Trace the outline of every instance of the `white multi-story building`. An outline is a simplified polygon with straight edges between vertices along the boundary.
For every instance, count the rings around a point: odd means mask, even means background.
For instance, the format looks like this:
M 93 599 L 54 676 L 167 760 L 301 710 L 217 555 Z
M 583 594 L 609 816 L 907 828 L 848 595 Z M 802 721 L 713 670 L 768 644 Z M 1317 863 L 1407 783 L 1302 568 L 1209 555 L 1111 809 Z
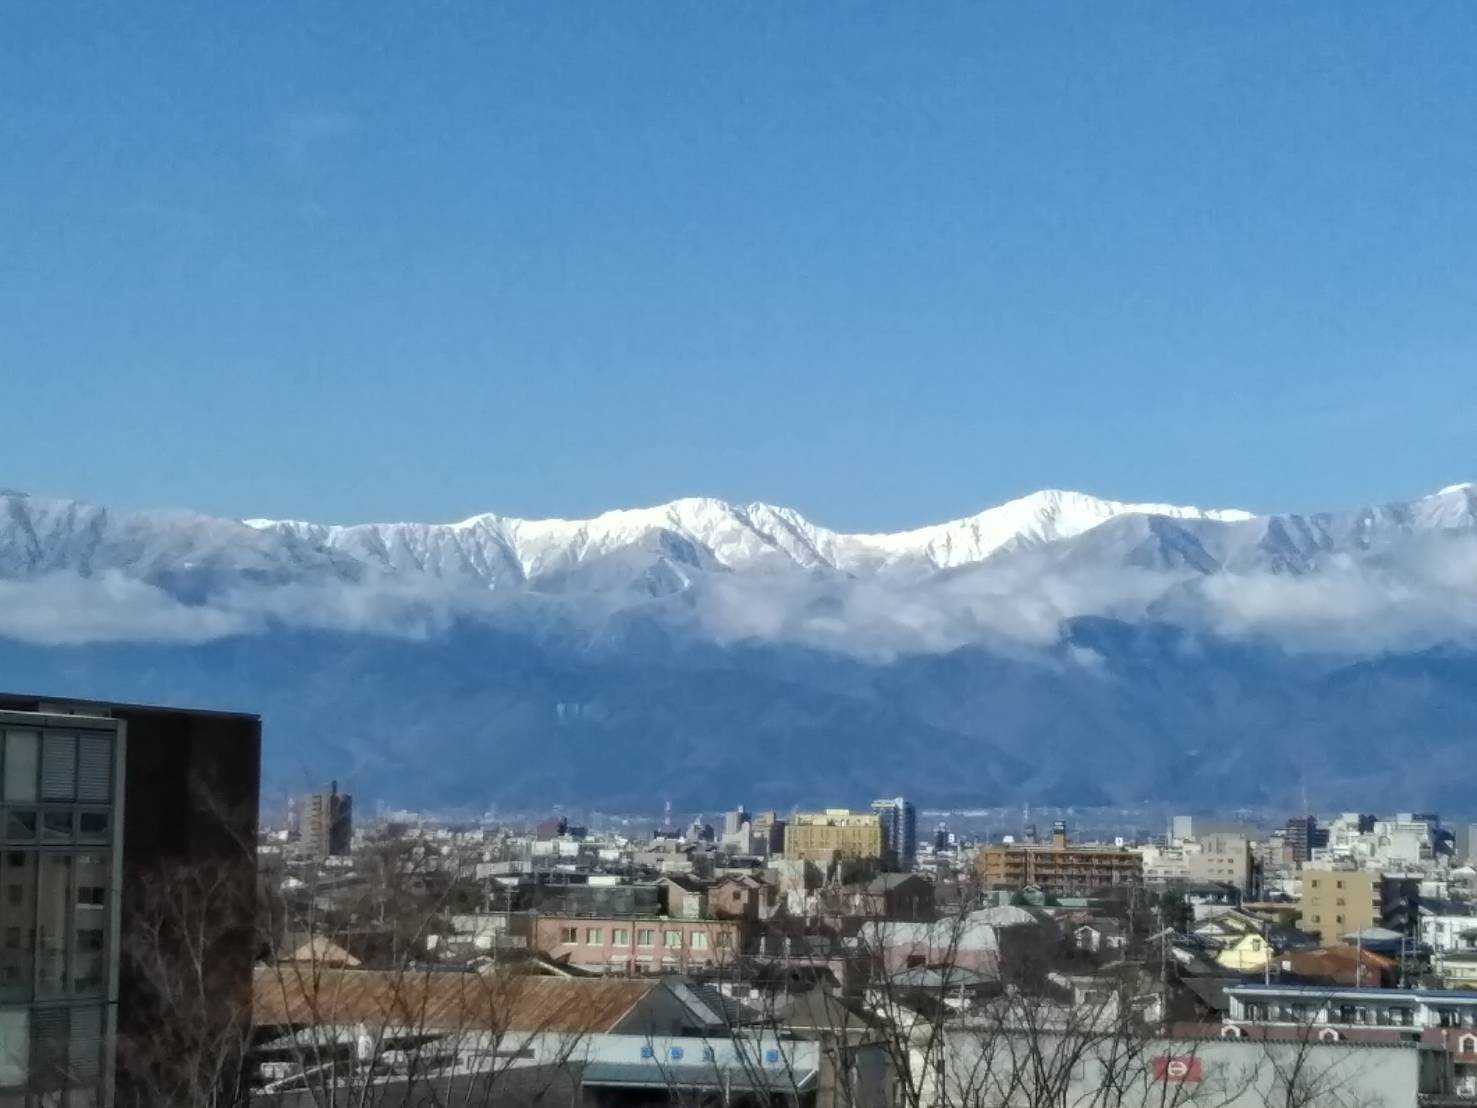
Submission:
M 1477 952 L 1477 914 L 1465 913 L 1461 914 L 1437 913 L 1422 910 L 1420 925 L 1420 939 L 1439 954 L 1462 952 Z

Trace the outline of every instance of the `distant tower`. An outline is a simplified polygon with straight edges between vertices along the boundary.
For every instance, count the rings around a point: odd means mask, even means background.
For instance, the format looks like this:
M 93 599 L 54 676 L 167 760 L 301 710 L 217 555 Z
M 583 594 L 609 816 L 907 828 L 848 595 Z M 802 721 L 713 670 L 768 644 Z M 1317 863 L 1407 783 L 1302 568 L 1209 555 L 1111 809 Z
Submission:
M 917 839 L 916 810 L 913 804 L 900 796 L 895 798 L 875 800 L 871 806 L 881 820 L 885 847 L 891 864 L 898 872 L 910 872 L 916 863 L 917 853 Z
M 320 860 L 332 857 L 350 855 L 352 843 L 352 796 L 338 793 L 337 782 L 333 781 L 328 792 L 310 794 L 303 798 L 296 841 L 304 853 Z
M 672 808 L 670 799 L 664 800 L 664 814 L 663 825 L 664 829 L 670 829 L 671 825 L 671 812 Z

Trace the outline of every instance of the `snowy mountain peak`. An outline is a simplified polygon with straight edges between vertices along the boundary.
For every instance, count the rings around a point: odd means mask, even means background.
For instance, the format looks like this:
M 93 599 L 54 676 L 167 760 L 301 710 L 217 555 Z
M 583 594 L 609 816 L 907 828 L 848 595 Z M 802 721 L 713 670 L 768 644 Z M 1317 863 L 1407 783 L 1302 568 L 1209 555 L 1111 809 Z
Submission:
M 739 506 L 716 498 L 685 498 L 645 508 L 611 510 L 589 519 L 519 519 L 486 512 L 452 524 L 401 523 L 327 526 L 296 521 L 247 520 L 245 525 L 356 555 L 396 572 L 412 568 L 440 575 L 470 573 L 493 585 L 510 576 L 525 582 L 561 574 L 637 548 L 673 564 L 732 571 L 796 568 L 862 573 L 887 569 L 923 571 L 953 568 L 981 561 L 1008 544 L 1035 545 L 1073 537 L 1117 516 L 1133 513 L 1163 515 L 1171 518 L 1237 521 L 1252 518 L 1246 512 L 1112 501 L 1066 490 L 1043 490 L 965 518 L 901 532 L 846 534 L 817 525 L 793 509 L 760 502 Z
M 117 512 L 76 502 L 7 495 L 0 517 L 0 580 L 69 572 L 89 576 L 114 570 L 196 599 L 234 586 L 308 581 L 441 580 L 494 590 L 533 588 L 547 591 L 599 593 L 628 588 L 651 595 L 684 589 L 705 574 L 829 573 L 907 579 L 1006 559 L 1038 549 L 1058 561 L 1077 549 L 1076 559 L 1179 568 L 1200 573 L 1268 568 L 1307 573 L 1338 552 L 1372 552 L 1417 533 L 1477 532 L 1477 486 L 1463 483 L 1412 501 L 1329 514 L 1256 516 L 1244 511 L 1109 500 L 1070 490 L 1044 489 L 957 520 L 895 532 L 847 533 L 819 525 L 792 508 L 760 502 L 737 504 L 710 497 L 685 498 L 648 507 L 612 510 L 587 519 L 521 519 L 487 512 L 453 523 L 374 523 L 349 526 L 259 518 L 235 521 L 177 512 Z M 1096 530 L 1126 516 L 1148 522 Z

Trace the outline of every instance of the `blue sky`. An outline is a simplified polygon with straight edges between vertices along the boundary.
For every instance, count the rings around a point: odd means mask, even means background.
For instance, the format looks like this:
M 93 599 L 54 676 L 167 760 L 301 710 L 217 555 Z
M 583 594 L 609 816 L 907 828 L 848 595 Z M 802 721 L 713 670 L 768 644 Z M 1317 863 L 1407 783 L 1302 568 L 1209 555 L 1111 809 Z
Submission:
M 1040 486 L 1258 509 L 1332 507 L 1417 493 L 1477 475 L 1477 187 L 1477 8 L 1463 5 L 436 4 L 180 5 L 13 5 L 0 20 L 0 396 L 6 411 L 0 484 L 116 504 L 334 520 L 458 518 L 478 511 L 569 516 L 696 493 L 786 503 L 836 527 L 889 528 L 956 516 Z

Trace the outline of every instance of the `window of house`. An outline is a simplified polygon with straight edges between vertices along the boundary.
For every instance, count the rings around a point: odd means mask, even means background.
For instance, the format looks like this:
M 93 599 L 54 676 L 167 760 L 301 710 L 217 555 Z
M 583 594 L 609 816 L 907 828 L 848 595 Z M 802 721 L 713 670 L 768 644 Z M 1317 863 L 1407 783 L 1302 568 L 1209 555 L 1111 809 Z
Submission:
M 603 930 L 600 928 L 587 928 L 585 934 L 585 939 L 586 945 L 603 945 Z
M 574 927 L 563 927 L 561 930 L 561 938 L 563 943 L 569 944 L 578 942 L 578 929 Z
M 654 938 L 655 934 L 654 929 L 637 929 L 637 945 L 643 947 L 650 947 L 654 945 Z
M 680 948 L 682 945 L 682 932 L 674 930 L 669 930 L 664 932 L 663 939 L 663 945 L 667 948 Z
M 615 928 L 612 932 L 612 943 L 616 945 L 625 945 L 629 943 L 629 930 L 624 928 Z
M 708 949 L 708 935 L 703 932 L 695 932 L 690 935 L 690 945 L 692 949 L 699 950 L 704 950 Z

